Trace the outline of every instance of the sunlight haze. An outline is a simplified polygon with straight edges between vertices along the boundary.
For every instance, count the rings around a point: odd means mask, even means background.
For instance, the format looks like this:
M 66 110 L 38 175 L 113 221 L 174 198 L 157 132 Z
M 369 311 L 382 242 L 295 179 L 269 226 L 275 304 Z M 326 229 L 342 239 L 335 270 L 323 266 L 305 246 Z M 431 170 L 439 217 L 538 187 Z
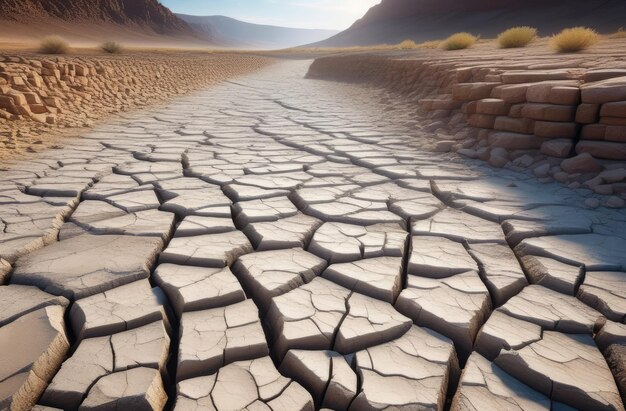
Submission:
M 252 23 L 274 25 L 289 27 L 344 30 L 366 13 L 369 8 L 381 1 L 379 0 L 243 0 L 161 0 L 162 3 L 176 13 L 196 15 L 223 15 Z

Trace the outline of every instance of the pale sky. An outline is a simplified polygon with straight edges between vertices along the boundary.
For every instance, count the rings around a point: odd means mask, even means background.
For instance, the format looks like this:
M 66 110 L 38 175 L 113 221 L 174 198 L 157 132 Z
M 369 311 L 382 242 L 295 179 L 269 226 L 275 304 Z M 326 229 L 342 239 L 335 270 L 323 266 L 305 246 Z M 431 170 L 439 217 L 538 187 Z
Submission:
M 196 15 L 223 15 L 248 22 L 300 28 L 334 29 L 341 30 L 348 28 L 355 21 L 364 15 L 367 10 L 374 5 L 380 3 L 380 0 L 159 0 L 163 4 L 176 13 Z

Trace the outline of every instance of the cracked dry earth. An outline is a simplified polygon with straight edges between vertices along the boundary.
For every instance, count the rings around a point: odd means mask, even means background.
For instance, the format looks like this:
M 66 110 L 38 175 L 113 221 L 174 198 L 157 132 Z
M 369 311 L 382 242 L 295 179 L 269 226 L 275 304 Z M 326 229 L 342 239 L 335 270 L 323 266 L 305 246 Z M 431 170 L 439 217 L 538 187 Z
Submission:
M 0 354 L 0 408 L 18 410 L 151 410 L 352 410 L 623 410 L 626 391 L 626 221 L 625 211 L 582 208 L 584 194 L 555 184 L 541 185 L 528 175 L 493 169 L 480 163 L 419 150 L 428 135 L 416 129 L 411 107 L 387 110 L 388 97 L 375 90 L 303 78 L 309 62 L 282 62 L 258 73 L 182 98 L 164 107 L 129 115 L 27 163 L 15 165 L 0 173 Z

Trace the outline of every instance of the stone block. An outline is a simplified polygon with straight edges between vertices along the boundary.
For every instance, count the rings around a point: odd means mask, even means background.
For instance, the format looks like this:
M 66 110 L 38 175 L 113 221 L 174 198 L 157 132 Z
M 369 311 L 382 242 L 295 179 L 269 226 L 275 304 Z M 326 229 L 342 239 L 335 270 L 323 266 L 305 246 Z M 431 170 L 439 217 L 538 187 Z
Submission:
M 581 132 L 580 136 L 582 140 L 605 140 L 606 127 L 605 125 L 595 124 L 591 124 L 583 126 Z
M 468 101 L 489 98 L 494 87 L 500 85 L 500 83 L 494 82 L 477 82 L 475 83 L 461 83 L 454 86 L 452 90 L 452 94 L 455 101 Z
M 606 141 L 619 142 L 626 143 L 626 126 L 606 126 L 605 139 Z
M 565 158 L 569 155 L 573 146 L 573 141 L 566 139 L 557 139 L 553 140 L 549 140 L 543 143 L 541 147 L 541 153 L 545 154 L 552 157 Z
M 474 127 L 489 129 L 493 129 L 496 117 L 491 115 L 481 114 L 472 114 L 468 116 L 467 121 L 468 124 Z
M 484 99 L 476 101 L 476 111 L 477 113 L 495 116 L 504 115 L 508 115 L 510 108 L 510 104 L 501 99 L 488 98 L 490 99 Z
M 559 122 L 537 121 L 535 123 L 534 134 L 540 137 L 549 138 L 574 138 L 578 133 L 578 124 L 571 122 Z
M 500 147 L 509 150 L 519 150 L 536 149 L 540 148 L 544 140 L 534 135 L 506 132 L 492 132 L 488 139 L 490 146 L 495 147 Z
M 612 102 L 608 103 L 602 105 L 600 112 L 600 116 L 605 117 L 617 117 L 626 118 L 626 101 L 620 101 L 616 102 Z
M 585 84 L 581 86 L 582 96 L 582 103 L 598 103 L 602 104 L 605 103 L 622 101 L 626 100 L 626 76 L 619 77 L 597 82 Z
M 578 105 L 576 113 L 575 122 L 582 124 L 589 124 L 596 123 L 598 119 L 598 115 L 600 110 L 600 104 L 588 104 L 586 103 Z
M 537 120 L 559 122 L 573 122 L 576 115 L 576 106 L 533 103 L 529 103 L 524 105 L 521 112 L 523 117 Z
M 571 174 L 576 173 L 587 173 L 598 172 L 602 170 L 602 166 L 588 153 L 583 153 L 572 158 L 565 160 L 561 163 L 561 168 L 566 172 Z
M 535 126 L 535 121 L 530 119 L 524 118 L 514 118 L 503 116 L 498 116 L 494 123 L 494 129 L 496 130 L 527 134 L 533 134 Z
M 582 141 L 577 144 L 576 149 L 577 153 L 587 153 L 597 158 L 622 161 L 626 156 L 626 143 L 621 143 L 598 141 Z

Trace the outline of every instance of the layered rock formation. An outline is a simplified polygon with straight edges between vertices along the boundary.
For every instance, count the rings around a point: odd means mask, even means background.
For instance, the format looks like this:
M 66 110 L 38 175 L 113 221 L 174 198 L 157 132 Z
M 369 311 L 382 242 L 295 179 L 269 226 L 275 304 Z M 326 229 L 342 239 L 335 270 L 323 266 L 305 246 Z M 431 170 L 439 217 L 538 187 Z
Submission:
M 29 24 L 36 20 L 43 21 L 55 19 L 74 24 L 83 22 L 105 24 L 110 23 L 122 26 L 133 26 L 160 34 L 181 35 L 192 35 L 193 31 L 189 25 L 174 14 L 156 0 L 70 0 L 0 0 L 0 20 L 12 21 Z
M 182 57 L 173 55 L 142 55 L 107 57 L 61 57 L 57 58 L 5 56 L 0 56 L 0 157 L 5 158 L 33 148 L 32 143 L 38 141 L 48 146 L 57 143 L 46 139 L 51 129 L 66 129 L 90 126 L 106 115 L 156 103 L 173 96 L 185 93 L 264 66 L 271 60 L 258 57 L 228 55 L 218 56 L 205 56 L 198 54 L 187 54 Z
M 606 205 L 623 208 L 626 198 L 626 59 L 622 53 L 610 55 L 610 48 L 622 46 L 623 42 L 617 40 L 606 44 L 598 51 L 598 56 L 557 56 L 538 46 L 518 51 L 515 58 L 502 51 L 484 49 L 457 53 L 446 53 L 442 51 L 421 51 L 406 58 L 368 55 L 317 58 L 307 74 L 311 78 L 325 78 L 345 81 L 373 83 L 403 95 L 413 104 L 422 120 L 415 127 L 432 132 L 433 142 L 421 142 L 435 151 L 457 151 L 466 157 L 483 159 L 496 167 L 531 170 L 541 181 L 558 181 L 573 187 L 585 187 L 610 198 Z

